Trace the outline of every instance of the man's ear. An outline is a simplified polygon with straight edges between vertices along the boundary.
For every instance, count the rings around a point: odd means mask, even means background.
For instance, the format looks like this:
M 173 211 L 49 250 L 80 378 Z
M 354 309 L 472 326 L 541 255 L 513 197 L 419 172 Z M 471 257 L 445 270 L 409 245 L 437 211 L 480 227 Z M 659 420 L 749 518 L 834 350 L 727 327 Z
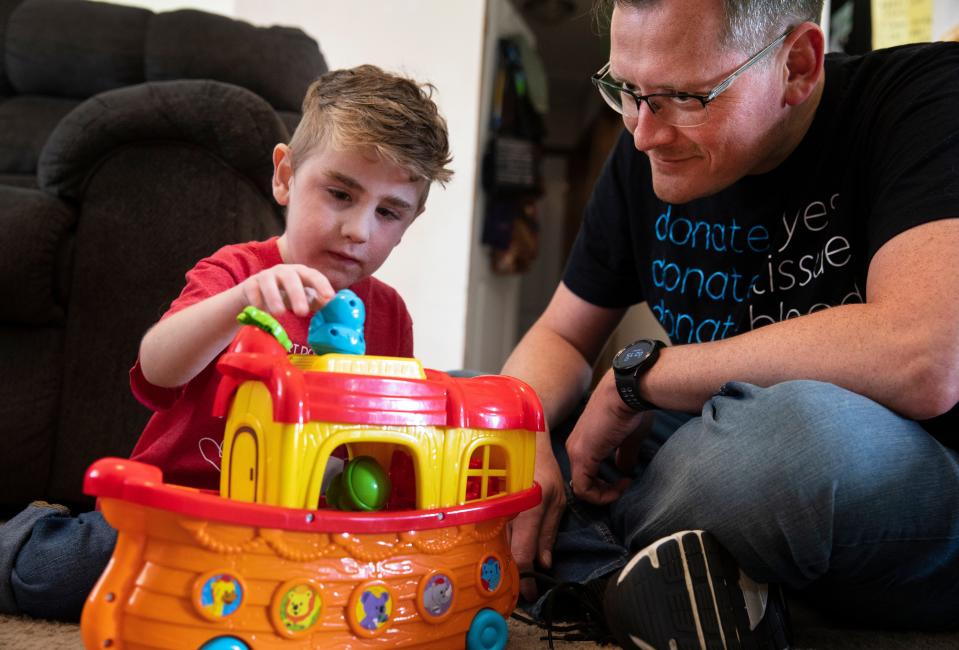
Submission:
M 289 201 L 289 196 L 294 173 L 292 155 L 290 149 L 286 144 L 281 143 L 276 145 L 273 151 L 273 159 L 274 171 L 272 179 L 272 189 L 275 200 L 281 205 L 286 206 Z
M 795 28 L 785 41 L 783 46 L 787 54 L 785 69 L 785 85 L 783 101 L 787 105 L 794 106 L 803 103 L 815 90 L 823 74 L 824 48 L 824 34 L 819 26 L 811 22 L 805 22 Z

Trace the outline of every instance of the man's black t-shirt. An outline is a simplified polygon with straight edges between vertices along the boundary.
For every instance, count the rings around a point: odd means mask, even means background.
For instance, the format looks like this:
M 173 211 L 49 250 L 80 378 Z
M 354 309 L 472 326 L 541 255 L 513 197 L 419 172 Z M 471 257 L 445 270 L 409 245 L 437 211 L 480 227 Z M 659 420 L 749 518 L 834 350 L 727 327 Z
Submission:
M 563 279 L 576 295 L 597 306 L 624 307 L 646 300 L 674 344 L 713 341 L 836 305 L 865 301 L 867 267 L 876 251 L 897 234 L 924 222 L 959 216 L 959 43 L 908 45 L 858 56 L 827 55 L 825 87 L 814 121 L 800 145 L 777 169 L 765 174 L 746 177 L 719 193 L 681 205 L 666 204 L 653 195 L 648 158 L 633 147 L 631 136 L 625 130 L 609 157 L 589 203 Z M 953 413 L 926 428 L 958 435 L 959 418 Z

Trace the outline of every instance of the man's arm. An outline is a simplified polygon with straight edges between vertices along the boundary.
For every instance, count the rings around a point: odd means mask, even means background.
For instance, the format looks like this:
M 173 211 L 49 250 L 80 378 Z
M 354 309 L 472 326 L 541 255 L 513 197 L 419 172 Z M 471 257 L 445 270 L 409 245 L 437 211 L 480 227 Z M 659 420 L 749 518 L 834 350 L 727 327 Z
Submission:
M 874 256 L 867 275 L 866 303 L 838 306 L 774 324 L 721 341 L 672 347 L 662 350 L 660 358 L 639 383 L 642 396 L 662 408 L 695 412 L 727 381 L 738 380 L 766 386 L 793 379 L 813 379 L 833 383 L 870 398 L 911 419 L 925 419 L 947 412 L 959 399 L 959 255 L 959 218 L 932 222 L 907 230 L 886 243 Z M 635 422 L 636 414 L 625 408 L 616 391 L 611 372 L 606 372 L 567 443 L 576 495 L 601 504 L 616 499 L 621 488 L 596 481 L 594 471 L 599 462 L 620 446 Z
M 641 393 L 662 408 L 695 411 L 726 381 L 739 380 L 765 386 L 792 379 L 814 379 L 833 383 L 870 398 L 911 419 L 924 419 L 946 412 L 959 399 L 959 254 L 959 218 L 927 223 L 904 232 L 887 242 L 874 256 L 868 272 L 865 303 L 838 306 L 774 324 L 722 341 L 668 348 L 641 382 Z
M 582 398 L 589 386 L 592 364 L 625 310 L 599 308 L 579 298 L 561 283 L 543 314 L 523 338 L 505 363 L 502 372 L 525 381 L 535 390 L 543 405 L 547 424 L 559 422 L 569 414 Z M 538 507 L 520 514 L 512 523 L 511 550 L 521 570 L 531 569 L 536 558 L 542 566 L 551 567 L 551 551 L 565 503 L 563 482 L 557 462 L 553 455 L 548 430 L 537 435 L 536 448 L 535 479 L 542 487 L 543 501 Z M 522 585 L 523 596 L 529 600 L 535 599 L 535 585 L 527 579 Z
M 561 282 L 545 311 L 522 339 L 504 364 L 502 373 L 519 378 L 532 386 L 543 404 L 547 423 L 555 423 L 563 419 L 578 403 L 588 389 L 592 374 L 592 365 L 624 313 L 624 309 L 608 309 L 595 306 L 578 297 Z

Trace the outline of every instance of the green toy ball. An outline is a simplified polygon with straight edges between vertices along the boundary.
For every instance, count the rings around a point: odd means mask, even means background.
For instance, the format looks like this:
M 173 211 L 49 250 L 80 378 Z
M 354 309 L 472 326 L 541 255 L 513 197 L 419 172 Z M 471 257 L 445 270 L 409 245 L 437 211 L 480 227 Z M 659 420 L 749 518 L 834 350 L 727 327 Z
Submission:
M 374 458 L 367 456 L 360 456 L 349 461 L 342 472 L 333 478 L 326 492 L 327 505 L 344 511 L 378 511 L 384 507 L 390 496 L 391 484 L 386 471 Z

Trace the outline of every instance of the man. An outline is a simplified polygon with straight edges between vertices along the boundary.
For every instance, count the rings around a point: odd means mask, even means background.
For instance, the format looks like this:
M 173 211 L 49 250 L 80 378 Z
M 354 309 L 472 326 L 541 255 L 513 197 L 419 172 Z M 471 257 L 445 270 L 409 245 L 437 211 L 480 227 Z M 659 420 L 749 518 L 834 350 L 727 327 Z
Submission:
M 567 439 L 545 433 L 538 442 L 536 476 L 544 491 L 543 504 L 514 522 L 512 548 L 521 567 L 552 566 L 556 578 L 604 587 L 606 622 L 624 648 L 713 647 L 785 647 L 781 605 L 764 583 L 784 584 L 853 621 L 928 628 L 959 622 L 959 426 L 959 115 L 959 45 L 943 44 L 908 46 L 857 57 L 824 54 L 820 0 L 606 0 L 612 6 L 610 63 L 593 77 L 606 102 L 623 117 L 625 129 L 594 189 L 564 277 L 550 303 L 502 369 L 533 385 L 553 426 L 570 417 L 589 384 L 592 363 L 628 306 L 645 300 L 670 336 L 670 348 L 646 340 L 625 348 L 599 382 Z

